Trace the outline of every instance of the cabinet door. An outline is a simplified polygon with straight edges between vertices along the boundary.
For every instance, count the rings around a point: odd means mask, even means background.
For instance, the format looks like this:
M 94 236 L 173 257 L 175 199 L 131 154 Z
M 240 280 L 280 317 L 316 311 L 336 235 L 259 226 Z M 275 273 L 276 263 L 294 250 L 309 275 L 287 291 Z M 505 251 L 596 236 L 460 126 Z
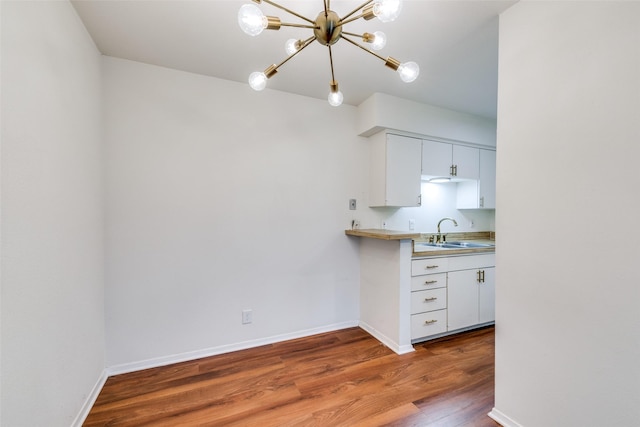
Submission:
M 496 197 L 496 152 L 492 150 L 488 150 L 480 149 L 480 168 L 479 191 L 479 208 L 495 209 Z
M 433 177 L 449 177 L 451 172 L 452 158 L 452 144 L 428 140 L 422 140 L 422 175 Z
M 387 187 L 386 206 L 420 206 L 421 180 L 421 140 L 412 138 L 389 134 L 387 137 Z
M 458 179 L 478 180 L 480 167 L 479 149 L 475 148 L 457 145 L 453 145 L 452 154 L 452 163 L 455 167 L 456 172 L 455 177 Z
M 478 289 L 477 274 L 478 270 L 465 270 L 448 273 L 448 330 L 454 330 L 474 325 L 478 323 Z
M 461 181 L 457 183 L 457 194 L 456 205 L 457 209 L 495 209 L 496 168 L 496 152 L 492 150 L 479 149 L 479 160 L 480 164 L 479 175 L 479 180 L 475 181 Z
M 479 317 L 478 322 L 482 323 L 495 321 L 495 267 L 490 267 L 481 269 L 484 273 L 484 281 L 479 284 Z
M 420 139 L 388 134 L 382 132 L 370 137 L 371 148 L 370 193 L 369 206 L 374 207 L 386 206 L 405 207 L 411 207 L 420 206 L 421 178 L 421 151 L 422 147 Z

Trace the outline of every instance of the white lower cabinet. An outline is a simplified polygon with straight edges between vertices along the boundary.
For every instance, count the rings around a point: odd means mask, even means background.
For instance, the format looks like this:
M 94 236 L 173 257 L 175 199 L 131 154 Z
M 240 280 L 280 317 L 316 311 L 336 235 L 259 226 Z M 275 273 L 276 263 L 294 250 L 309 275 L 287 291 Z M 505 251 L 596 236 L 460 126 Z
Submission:
M 482 283 L 478 283 L 479 299 L 479 317 L 478 319 L 479 323 L 491 322 L 495 321 L 495 267 L 488 267 L 482 269 L 483 278 Z
M 495 253 L 463 256 L 413 259 L 412 263 L 411 302 L 411 339 L 414 341 L 427 338 L 432 335 L 441 334 L 495 321 Z

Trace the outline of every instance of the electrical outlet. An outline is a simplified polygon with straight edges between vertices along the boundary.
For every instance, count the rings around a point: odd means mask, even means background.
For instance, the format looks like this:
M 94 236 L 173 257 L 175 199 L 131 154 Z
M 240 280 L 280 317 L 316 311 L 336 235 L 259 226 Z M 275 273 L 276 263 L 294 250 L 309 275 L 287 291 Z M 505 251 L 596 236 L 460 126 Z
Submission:
M 409 219 L 409 230 L 414 230 L 415 228 L 415 220 L 413 219 Z
M 382 229 L 386 229 L 387 225 L 386 221 L 382 221 L 381 225 L 382 227 Z
M 352 229 L 354 229 L 355 230 L 360 228 L 360 221 L 356 219 L 352 220 Z
M 349 199 L 349 209 L 352 210 L 356 210 L 356 199 Z
M 252 323 L 252 310 L 250 309 L 244 309 L 246 310 L 242 310 L 242 324 L 248 324 Z

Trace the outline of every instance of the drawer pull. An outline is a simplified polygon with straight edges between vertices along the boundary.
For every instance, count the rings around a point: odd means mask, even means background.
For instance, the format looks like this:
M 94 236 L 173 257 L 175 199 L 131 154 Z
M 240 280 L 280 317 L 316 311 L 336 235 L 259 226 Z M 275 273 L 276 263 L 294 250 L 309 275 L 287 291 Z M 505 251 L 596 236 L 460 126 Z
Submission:
M 425 281 L 424 285 L 429 285 L 439 282 L 436 280 L 428 280 L 430 281 Z
M 440 266 L 436 265 L 428 265 L 424 268 L 427 269 L 432 269 L 437 268 Z
M 427 320 L 424 322 L 426 326 L 427 325 L 432 324 L 437 322 L 437 320 L 435 319 L 431 319 L 433 320 Z
M 424 301 L 427 302 L 431 302 L 437 300 L 437 297 L 431 297 L 429 298 L 425 298 Z

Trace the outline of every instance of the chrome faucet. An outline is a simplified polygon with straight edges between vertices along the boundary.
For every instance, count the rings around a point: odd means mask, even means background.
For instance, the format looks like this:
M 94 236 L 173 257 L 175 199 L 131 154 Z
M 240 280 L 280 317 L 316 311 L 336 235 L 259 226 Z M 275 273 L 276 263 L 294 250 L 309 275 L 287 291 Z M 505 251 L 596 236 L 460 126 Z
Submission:
M 459 226 L 458 225 L 454 218 L 445 217 L 440 220 L 437 225 L 437 228 L 436 243 L 445 242 L 446 240 L 446 236 L 441 233 L 441 231 L 440 226 L 443 221 L 448 220 L 452 221 L 455 227 Z

